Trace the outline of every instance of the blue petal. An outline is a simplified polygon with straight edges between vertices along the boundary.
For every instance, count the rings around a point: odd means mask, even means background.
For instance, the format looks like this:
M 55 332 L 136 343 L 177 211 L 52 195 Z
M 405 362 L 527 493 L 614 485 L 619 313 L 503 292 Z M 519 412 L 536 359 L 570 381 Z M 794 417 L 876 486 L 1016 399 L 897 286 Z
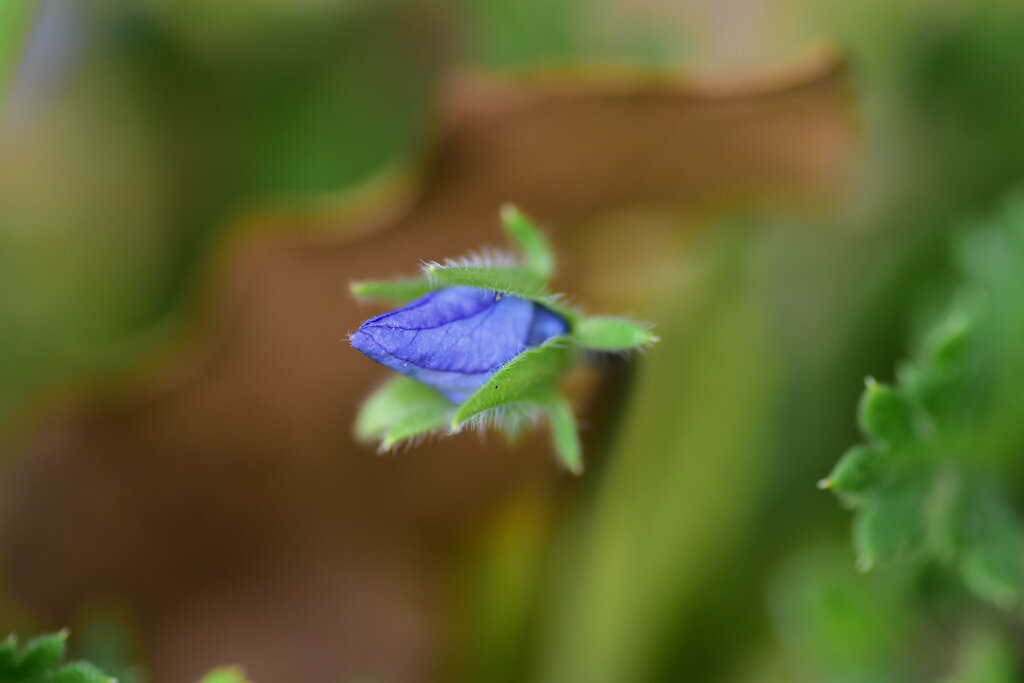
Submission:
M 435 389 L 454 402 L 461 402 L 487 381 L 499 368 L 524 350 L 568 330 L 566 321 L 541 305 L 517 297 L 469 287 L 454 287 L 431 293 L 399 309 L 367 320 L 350 338 L 352 346 L 377 362 Z
M 525 342 L 528 347 L 540 345 L 549 338 L 568 332 L 568 325 L 563 318 L 541 305 L 534 303 L 534 316 Z

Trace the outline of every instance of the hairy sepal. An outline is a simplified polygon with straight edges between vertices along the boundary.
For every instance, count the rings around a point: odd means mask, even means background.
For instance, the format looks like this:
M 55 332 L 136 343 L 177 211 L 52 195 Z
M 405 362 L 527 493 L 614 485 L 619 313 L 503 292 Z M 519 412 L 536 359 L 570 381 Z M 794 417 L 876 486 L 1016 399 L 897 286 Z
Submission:
M 437 289 L 437 284 L 425 276 L 418 277 L 398 278 L 392 280 L 370 281 L 358 281 L 350 283 L 350 291 L 357 297 L 361 299 L 374 300 L 403 305 L 415 300 Z
M 403 376 L 396 376 L 370 395 L 361 407 L 357 416 L 355 430 L 357 438 L 363 441 L 379 439 L 382 450 L 390 449 L 401 441 L 426 434 L 446 430 L 456 407 L 431 388 Z
M 572 363 L 574 352 L 565 335 L 553 338 L 541 346 L 526 350 L 501 367 L 488 382 L 468 398 L 456 411 L 451 420 L 452 429 L 457 429 L 474 416 L 509 404 L 520 403 L 540 404 L 554 388 L 560 375 Z
M 555 264 L 553 250 L 547 238 L 528 217 L 512 204 L 507 204 L 501 207 L 500 214 L 503 226 L 510 241 L 520 251 L 524 268 L 532 272 L 544 283 L 554 275 Z
M 572 340 L 582 348 L 599 351 L 624 351 L 647 346 L 657 342 L 658 338 L 645 326 L 624 318 L 605 316 L 583 316 L 574 322 L 572 329 Z

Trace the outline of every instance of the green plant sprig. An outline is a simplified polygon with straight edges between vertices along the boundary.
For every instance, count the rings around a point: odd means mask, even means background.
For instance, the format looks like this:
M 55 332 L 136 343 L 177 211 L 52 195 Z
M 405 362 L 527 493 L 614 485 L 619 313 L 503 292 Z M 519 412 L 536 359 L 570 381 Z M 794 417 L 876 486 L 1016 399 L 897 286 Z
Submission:
M 415 442 L 429 434 L 454 434 L 469 426 L 493 425 L 512 435 L 519 432 L 525 424 L 542 419 L 548 423 L 554 448 L 561 462 L 575 474 L 584 470 L 576 421 L 567 401 L 557 390 L 558 379 L 579 360 L 581 351 L 622 352 L 647 346 L 659 341 L 646 325 L 621 317 L 587 315 L 566 303 L 563 296 L 552 293 L 548 283 L 555 271 L 554 253 L 546 236 L 517 208 L 505 204 L 500 213 L 505 233 L 516 251 L 516 256 L 469 258 L 424 264 L 418 276 L 386 281 L 364 281 L 351 283 L 351 290 L 357 297 L 404 305 L 434 291 L 448 287 L 473 287 L 538 303 L 565 319 L 569 330 L 519 354 L 498 369 L 488 381 L 458 406 L 432 389 L 406 377 L 394 377 L 367 398 L 356 417 L 356 436 L 363 440 L 378 439 L 381 450 L 388 450 L 403 442 Z

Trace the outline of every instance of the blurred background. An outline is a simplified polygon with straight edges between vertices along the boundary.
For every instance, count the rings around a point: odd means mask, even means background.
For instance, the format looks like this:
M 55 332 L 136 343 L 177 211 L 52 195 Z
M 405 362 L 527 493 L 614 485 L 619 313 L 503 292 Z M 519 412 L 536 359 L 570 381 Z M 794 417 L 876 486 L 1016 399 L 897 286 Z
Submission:
M 950 241 L 995 211 L 1024 174 L 1024 7 L 996 0 L 825 0 L 220 0 L 0 0 L 0 630 L 30 634 L 70 627 L 72 651 L 130 683 L 194 681 L 216 664 L 241 664 L 255 683 L 787 681 L 996 683 L 1024 676 L 1024 622 L 1019 607 L 997 609 L 965 595 L 929 562 L 898 562 L 859 574 L 850 540 L 851 514 L 815 485 L 859 437 L 855 415 L 866 374 L 886 381 L 961 283 Z M 640 357 L 598 360 L 566 379 L 583 431 L 588 471 L 578 480 L 559 469 L 542 433 L 513 445 L 468 433 L 383 457 L 351 437 L 355 409 L 386 372 L 349 348 L 344 336 L 380 309 L 353 301 L 347 282 L 415 272 L 417 265 L 501 242 L 496 209 L 513 200 L 550 233 L 560 259 L 556 287 L 588 310 L 654 320 L 661 343 Z M 1012 502 L 1024 500 L 1020 441 L 1007 441 L 998 479 Z M 1024 346 L 1011 337 L 1000 345 L 1008 369 L 1024 367 Z M 1009 290 L 1005 315 L 1024 322 L 1024 291 Z

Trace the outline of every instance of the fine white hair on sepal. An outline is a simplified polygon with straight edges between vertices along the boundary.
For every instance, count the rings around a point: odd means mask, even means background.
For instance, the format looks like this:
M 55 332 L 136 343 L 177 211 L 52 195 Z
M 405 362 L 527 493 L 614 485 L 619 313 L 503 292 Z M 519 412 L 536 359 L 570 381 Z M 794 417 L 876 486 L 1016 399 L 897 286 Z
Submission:
M 517 402 L 491 408 L 475 415 L 464 422 L 459 428 L 475 430 L 482 433 L 490 429 L 499 429 L 507 431 L 519 432 L 537 427 L 541 420 L 542 412 L 539 406 L 531 403 Z
M 403 438 L 388 445 L 383 439 L 378 443 L 377 453 L 381 455 L 394 455 L 400 452 L 405 453 L 426 443 L 441 437 L 450 435 L 452 432 L 442 429 L 434 429 Z
M 577 305 L 572 297 L 562 293 L 549 293 L 537 299 L 539 303 L 555 308 L 570 309 L 578 315 L 582 315 L 581 308 Z
M 443 262 L 431 261 L 422 262 L 423 267 L 428 273 L 432 270 L 442 268 L 492 267 L 513 267 L 521 265 L 516 255 L 508 251 L 495 248 L 485 248 L 478 251 L 467 254 L 457 258 L 447 258 Z

